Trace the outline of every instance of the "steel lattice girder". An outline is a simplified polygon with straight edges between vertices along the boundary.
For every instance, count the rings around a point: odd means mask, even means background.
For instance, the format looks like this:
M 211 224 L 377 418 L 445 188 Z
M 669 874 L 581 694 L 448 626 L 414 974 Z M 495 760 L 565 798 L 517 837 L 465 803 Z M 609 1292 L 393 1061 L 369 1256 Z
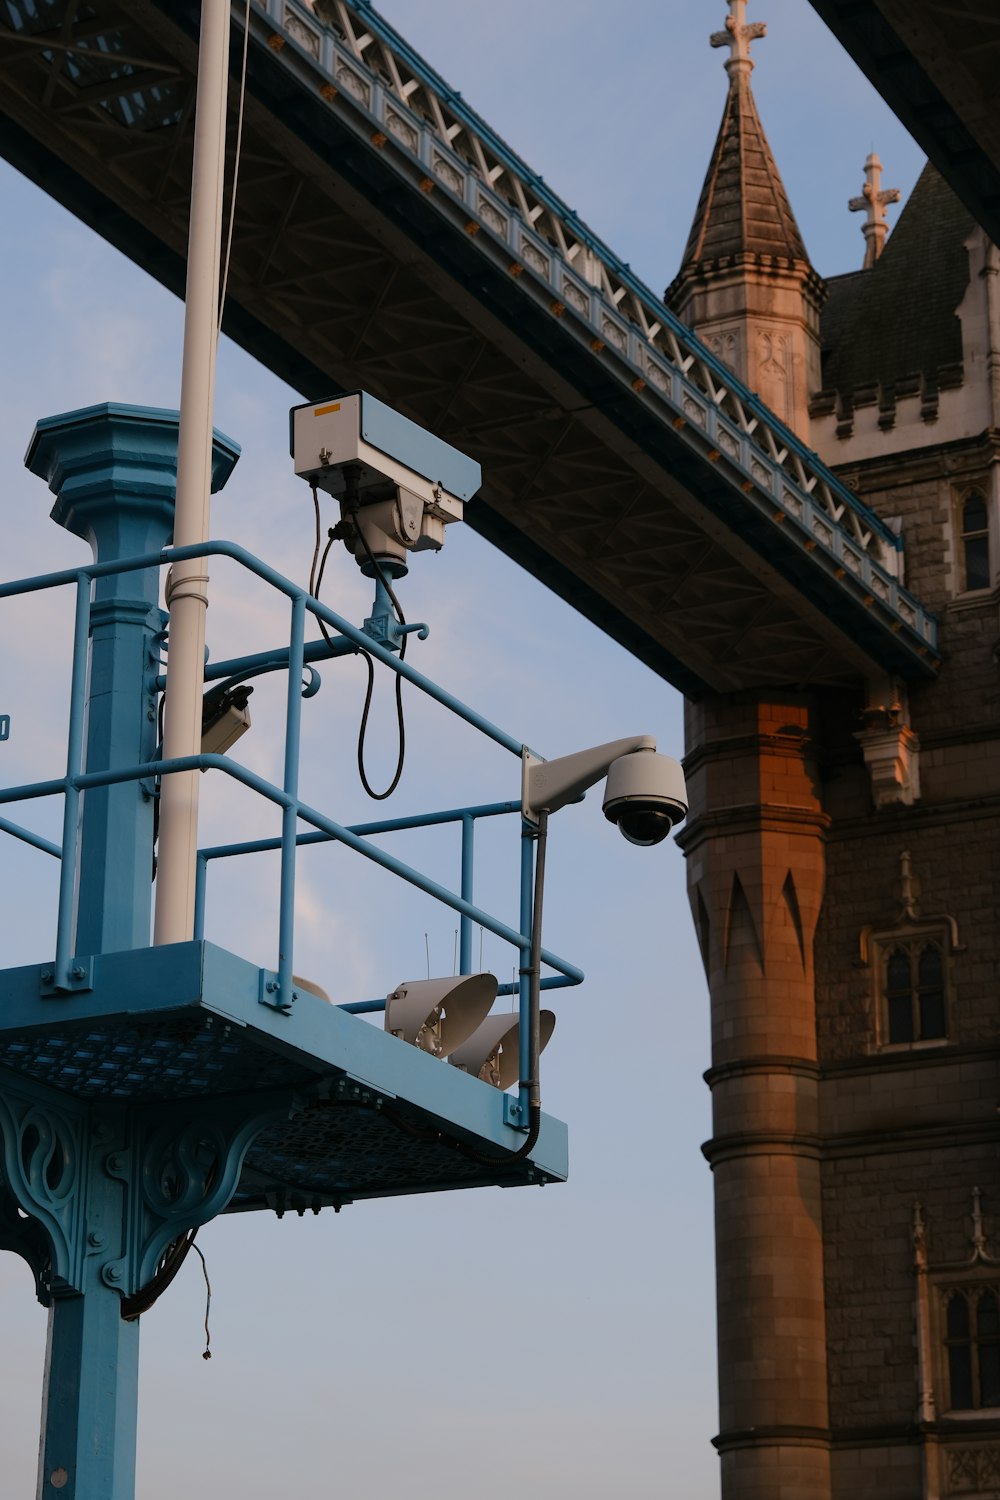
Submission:
M 778 506 L 744 477 L 741 461 L 713 446 L 718 415 L 710 404 L 670 423 L 659 415 L 644 381 L 583 339 L 572 318 L 525 274 L 512 275 L 509 252 L 485 231 L 472 234 L 463 209 L 408 175 L 384 145 L 361 133 L 357 111 L 343 92 L 330 100 L 307 88 L 289 48 L 262 45 L 265 36 L 284 42 L 255 11 L 239 200 L 225 329 L 273 370 L 313 398 L 350 386 L 369 388 L 480 460 L 487 477 L 481 499 L 466 508 L 471 523 L 656 670 L 688 693 L 773 684 L 847 684 L 878 666 L 911 675 L 933 669 L 933 647 L 872 590 L 796 525 L 776 525 Z M 84 24 L 89 38 L 100 32 L 135 71 L 130 95 L 119 76 L 104 86 L 75 80 L 48 45 L 56 32 L 0 39 L 0 65 L 9 117 L 0 126 L 0 150 L 174 291 L 183 286 L 198 6 L 136 3 L 126 13 L 96 0 Z M 771 458 L 742 437 L 745 460 L 764 473 Z M 858 571 L 868 565 L 861 552 L 847 545 Z M 55 27 L 66 6 L 48 6 Z

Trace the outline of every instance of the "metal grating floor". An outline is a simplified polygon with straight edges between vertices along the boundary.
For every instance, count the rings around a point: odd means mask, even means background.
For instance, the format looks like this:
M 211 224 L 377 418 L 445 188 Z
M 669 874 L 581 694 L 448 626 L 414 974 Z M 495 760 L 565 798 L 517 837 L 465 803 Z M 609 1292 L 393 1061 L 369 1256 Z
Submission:
M 0 1064 L 32 1079 L 91 1101 L 147 1103 L 248 1092 L 296 1084 L 315 1077 L 315 1073 L 269 1050 L 253 1045 L 241 1031 L 203 1012 L 198 1016 L 129 1024 L 128 1018 L 112 1018 L 88 1028 L 71 1027 L 0 1034 Z

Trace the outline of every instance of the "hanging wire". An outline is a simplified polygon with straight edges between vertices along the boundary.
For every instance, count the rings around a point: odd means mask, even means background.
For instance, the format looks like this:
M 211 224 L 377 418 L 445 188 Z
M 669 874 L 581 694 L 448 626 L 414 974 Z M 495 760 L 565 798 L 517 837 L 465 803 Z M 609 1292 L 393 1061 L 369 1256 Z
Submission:
M 327 542 L 320 558 L 321 538 L 321 518 L 320 505 L 316 483 L 312 481 L 310 486 L 313 500 L 315 523 L 314 547 L 309 578 L 309 593 L 318 600 L 327 561 L 333 542 L 339 533 L 336 527 L 328 529 Z M 316 617 L 322 636 L 332 651 L 335 644 L 324 621 L 318 616 Z
M 206 1304 L 204 1322 L 206 1345 L 202 1355 L 203 1360 L 210 1360 L 212 1356 L 210 1348 L 211 1340 L 209 1322 L 212 1291 L 207 1269 L 206 1259 L 200 1247 L 192 1241 L 191 1246 L 200 1258 L 206 1287 Z
M 367 728 L 374 688 L 374 663 L 369 653 L 363 652 L 368 668 L 368 681 L 359 734 L 357 759 L 359 774 L 364 789 L 372 800 L 381 801 L 392 795 L 399 783 L 405 762 L 405 728 L 402 701 L 402 675 L 395 672 L 395 691 L 399 750 L 396 768 L 389 786 L 382 792 L 375 792 L 369 782 L 365 771 L 364 752 Z M 358 533 L 368 561 L 376 577 L 382 582 L 401 626 L 406 626 L 405 617 L 389 578 L 376 560 L 362 529 L 358 527 Z M 405 660 L 408 637 L 405 633 L 400 641 L 399 660 Z M 357 507 L 356 498 L 353 505 L 356 512 Z
M 168 1244 L 159 1260 L 155 1272 L 145 1286 L 131 1296 L 121 1298 L 121 1318 L 126 1321 L 134 1321 L 150 1310 L 158 1299 L 174 1280 L 193 1244 L 198 1229 L 194 1228 L 187 1231 Z
M 376 792 L 369 782 L 365 767 L 365 744 L 375 682 L 374 662 L 371 654 L 360 647 L 358 654 L 364 659 L 367 670 L 367 683 L 358 739 L 357 760 L 360 779 L 365 792 L 372 800 L 381 801 L 392 795 L 399 783 L 405 762 L 405 726 L 402 701 L 402 676 L 396 672 L 395 692 L 399 750 L 395 771 L 388 787 L 383 792 Z M 318 601 L 328 558 L 334 540 L 345 535 L 341 524 L 328 530 L 326 544 L 320 556 L 322 526 L 317 485 L 311 482 L 315 521 L 314 546 L 309 578 L 309 591 Z M 390 580 L 374 557 L 364 534 L 358 526 L 357 533 L 375 577 L 383 584 L 401 626 L 405 626 L 406 620 Z M 334 642 L 323 620 L 317 617 L 321 632 L 328 646 L 333 650 Z M 400 644 L 399 659 L 405 659 L 408 638 L 404 633 Z
M 243 27 L 243 42 L 233 177 L 230 194 L 225 253 L 220 280 L 217 329 L 221 332 L 222 321 L 229 275 L 235 218 L 238 178 L 241 157 L 248 51 L 251 0 L 246 0 Z

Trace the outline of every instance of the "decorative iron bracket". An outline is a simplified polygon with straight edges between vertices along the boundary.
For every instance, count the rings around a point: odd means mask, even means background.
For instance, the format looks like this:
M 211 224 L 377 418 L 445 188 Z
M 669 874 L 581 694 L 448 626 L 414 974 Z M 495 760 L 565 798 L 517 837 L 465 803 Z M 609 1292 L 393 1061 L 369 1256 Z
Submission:
M 32 1080 L 5 1072 L 0 1080 L 0 1247 L 20 1254 L 33 1270 L 39 1300 L 47 1306 L 55 1294 L 85 1291 L 87 1258 L 99 1255 L 101 1281 L 128 1296 L 149 1283 L 167 1246 L 187 1231 L 209 1221 L 225 1209 L 236 1190 L 247 1150 L 263 1128 L 298 1113 L 306 1099 L 291 1093 L 228 1097 L 224 1101 L 186 1100 L 132 1107 L 75 1099 Z

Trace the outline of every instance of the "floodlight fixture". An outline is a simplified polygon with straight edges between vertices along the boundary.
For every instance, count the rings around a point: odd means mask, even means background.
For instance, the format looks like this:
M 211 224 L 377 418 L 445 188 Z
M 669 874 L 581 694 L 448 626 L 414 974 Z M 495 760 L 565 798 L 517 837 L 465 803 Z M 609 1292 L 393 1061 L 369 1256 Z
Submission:
M 489 1014 L 497 993 L 497 979 L 492 973 L 402 982 L 387 998 L 384 1027 L 387 1032 L 439 1058 L 444 1058 L 469 1039 Z
M 519 1060 L 520 1034 L 519 1017 L 515 1014 L 489 1015 L 469 1039 L 451 1053 L 449 1060 L 451 1064 L 502 1091 L 519 1081 Z M 540 1010 L 539 1023 L 539 1051 L 543 1051 L 553 1033 L 556 1019 L 552 1010 Z
M 331 997 L 323 987 L 313 981 L 309 980 L 297 975 L 293 975 L 293 988 L 311 994 L 324 1001 L 332 1004 Z

